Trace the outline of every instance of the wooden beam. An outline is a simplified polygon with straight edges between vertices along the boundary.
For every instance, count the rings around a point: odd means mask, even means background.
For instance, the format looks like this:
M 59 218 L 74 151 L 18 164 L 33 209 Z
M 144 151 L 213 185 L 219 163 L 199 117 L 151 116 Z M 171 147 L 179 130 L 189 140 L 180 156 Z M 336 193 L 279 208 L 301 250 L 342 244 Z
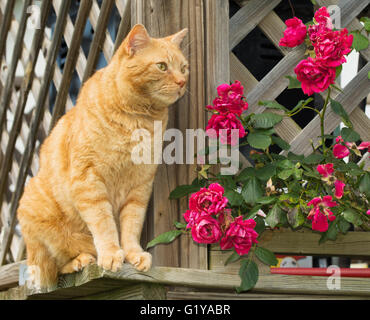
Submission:
M 336 241 L 327 241 L 319 245 L 320 234 L 305 230 L 293 231 L 285 229 L 279 229 L 281 230 L 266 231 L 262 234 L 258 244 L 278 254 L 311 255 L 336 256 L 357 257 L 357 258 L 370 256 L 370 232 L 349 232 L 345 235 L 339 233 Z M 221 250 L 216 245 L 212 250 Z
M 156 267 L 145 273 L 137 271 L 130 265 L 124 264 L 123 268 L 115 273 L 105 271 L 95 265 L 90 265 L 81 272 L 61 277 L 57 289 L 51 290 L 35 291 L 24 286 L 10 289 L 0 294 L 0 299 L 65 299 L 86 296 L 92 296 L 99 293 L 103 295 L 106 292 L 121 288 L 123 289 L 134 284 L 153 284 L 174 287 L 180 287 L 199 288 L 211 291 L 215 290 L 219 292 L 225 290 L 230 292 L 240 285 L 240 277 L 236 275 L 220 273 L 204 270 L 181 268 Z M 328 277 L 298 276 L 261 274 L 255 287 L 250 293 L 264 293 L 303 294 L 309 295 L 354 296 L 370 297 L 370 278 L 342 278 L 340 289 L 330 290 L 327 285 Z
M 15 263 L 9 264 L 5 266 L 0 267 L 0 291 L 17 286 L 18 285 L 19 273 L 19 267 L 22 262 L 17 262 L 19 263 Z

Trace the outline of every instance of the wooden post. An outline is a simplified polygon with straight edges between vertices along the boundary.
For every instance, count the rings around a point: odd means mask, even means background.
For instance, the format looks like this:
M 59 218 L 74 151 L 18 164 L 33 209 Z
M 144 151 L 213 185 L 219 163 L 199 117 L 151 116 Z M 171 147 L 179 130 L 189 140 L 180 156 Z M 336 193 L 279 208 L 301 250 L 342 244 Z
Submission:
M 132 24 L 143 23 L 152 37 L 163 37 L 177 32 L 183 28 L 189 28 L 189 33 L 183 44 L 183 50 L 190 63 L 190 82 L 188 86 L 188 93 L 170 109 L 168 128 L 179 128 L 185 135 L 185 128 L 204 128 L 205 122 L 205 89 L 204 72 L 205 68 L 204 59 L 204 8 L 202 0 L 191 0 L 187 1 L 175 0 L 168 1 L 162 0 L 150 1 L 132 0 Z M 195 177 L 195 171 L 196 165 L 179 164 L 175 165 L 163 165 L 159 167 L 156 177 L 151 205 L 148 211 L 145 240 L 149 240 L 158 234 L 174 229 L 173 222 L 182 220 L 182 213 L 187 209 L 187 200 L 175 201 L 168 199 L 170 193 L 177 185 L 190 184 Z M 194 244 L 192 240 L 185 237 L 169 245 L 159 245 L 152 250 L 154 265 L 176 266 L 200 268 L 207 268 L 207 254 L 206 247 L 200 247 Z M 186 154 L 184 152 L 184 163 Z

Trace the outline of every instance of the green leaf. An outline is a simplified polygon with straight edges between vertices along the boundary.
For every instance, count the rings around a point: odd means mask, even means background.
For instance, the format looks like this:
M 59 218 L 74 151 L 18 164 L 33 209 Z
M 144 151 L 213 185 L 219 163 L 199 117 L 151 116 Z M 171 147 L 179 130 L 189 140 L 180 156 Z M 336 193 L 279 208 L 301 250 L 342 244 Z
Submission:
M 337 237 L 338 231 L 337 227 L 336 226 L 336 221 L 332 221 L 329 225 L 328 230 L 326 232 L 326 236 L 328 240 L 330 240 L 335 241 Z
M 229 200 L 229 204 L 232 206 L 241 206 L 243 202 L 243 197 L 237 192 L 231 189 L 227 189 L 224 194 L 225 197 Z
M 275 101 L 259 101 L 259 103 L 257 104 L 265 106 L 267 108 L 273 109 L 277 109 L 286 111 L 290 111 L 287 108 Z
M 361 178 L 360 180 L 359 187 L 360 192 L 364 193 L 367 197 L 370 197 L 370 173 L 368 172 L 366 172 Z
M 335 114 L 336 114 L 341 117 L 342 120 L 345 125 L 350 128 L 353 128 L 353 126 L 351 122 L 347 113 L 343 107 L 340 103 L 332 99 L 330 99 L 330 102 L 331 108 Z
M 287 159 L 281 161 L 280 160 L 277 164 L 278 167 L 282 169 L 290 169 L 294 168 L 294 163 L 291 161 Z
M 300 100 L 296 106 L 290 111 L 290 114 L 294 113 L 296 111 L 301 108 L 305 106 L 312 101 L 313 101 L 313 98 L 309 97 L 311 98 L 309 98 L 305 100 Z
M 251 119 L 254 128 L 261 128 L 265 129 L 273 127 L 278 123 L 282 121 L 283 118 L 284 117 L 278 114 L 267 112 L 259 114 L 255 114 Z
M 283 180 L 286 180 L 287 179 L 293 174 L 294 170 L 292 169 L 286 169 L 278 173 L 278 177 Z
M 253 288 L 256 284 L 258 280 L 259 273 L 258 268 L 255 262 L 250 259 L 249 259 L 241 261 L 241 266 L 239 271 L 239 275 L 241 279 L 241 283 L 240 287 L 237 287 L 236 290 L 238 293 L 247 291 Z
M 252 177 L 255 177 L 256 175 L 256 171 L 255 169 L 251 167 L 246 167 L 248 168 L 243 169 L 237 178 L 237 181 L 240 182 L 245 181 Z
M 286 151 L 290 149 L 290 144 L 288 143 L 284 140 L 279 137 L 275 136 L 270 137 L 272 138 L 272 142 L 277 145 L 283 150 L 287 150 Z
M 317 4 L 316 0 L 311 0 L 311 2 L 313 5 L 317 5 Z
M 336 67 L 336 78 L 341 74 L 343 67 L 342 65 L 338 65 L 340 66 Z
M 288 221 L 290 225 L 291 225 L 293 229 L 297 228 L 303 225 L 305 221 L 305 218 L 299 206 L 297 206 L 288 211 L 287 216 Z
M 248 203 L 254 205 L 258 199 L 262 197 L 263 193 L 263 191 L 257 178 L 253 177 L 247 181 L 242 190 L 242 195 L 246 203 Z
M 230 263 L 232 263 L 238 261 L 240 258 L 239 254 L 238 254 L 235 252 L 233 252 L 228 258 L 225 262 L 224 265 L 225 266 L 229 264 Z
M 258 259 L 262 262 L 269 266 L 275 266 L 278 264 L 278 260 L 276 258 L 274 253 L 267 249 L 262 247 L 257 247 L 255 251 L 255 253 Z
M 266 181 L 276 174 L 276 167 L 274 164 L 270 163 L 262 167 L 255 171 L 255 174 L 257 178 L 263 181 Z
M 148 243 L 146 249 L 150 248 L 158 244 L 165 244 L 173 242 L 176 238 L 182 234 L 184 232 L 181 230 L 174 230 L 166 232 L 162 234 L 161 234 Z
M 265 229 L 265 222 L 264 218 L 263 218 L 259 216 L 258 215 L 255 219 L 256 223 L 255 230 L 258 234 L 260 236 L 263 232 Z
M 297 78 L 292 76 L 285 76 L 289 81 L 288 89 L 292 89 L 301 88 L 301 84 Z
M 251 147 L 264 150 L 268 148 L 271 144 L 272 142 L 271 137 L 270 137 L 266 135 L 252 132 L 248 134 L 247 139 L 247 140 Z
M 181 185 L 174 189 L 170 194 L 169 199 L 173 200 L 174 199 L 178 199 L 188 195 L 195 192 L 199 191 L 201 187 L 198 185 Z
M 349 128 L 343 128 L 341 131 L 341 135 L 345 142 L 355 142 L 359 140 L 360 140 L 360 135 L 355 131 Z
M 174 224 L 175 227 L 179 229 L 185 229 L 187 225 L 187 224 L 175 221 Z
M 349 230 L 351 226 L 351 224 L 345 220 L 342 216 L 340 216 L 336 219 L 338 220 L 337 223 L 338 228 L 341 233 L 346 234 Z
M 304 155 L 298 155 L 291 152 L 289 152 L 287 156 L 289 160 L 293 161 L 297 161 L 301 162 L 304 161 L 305 158 Z
M 363 223 L 361 215 L 355 211 L 351 209 L 347 208 L 343 213 L 343 216 L 345 220 L 351 223 L 356 226 L 359 226 Z
M 353 35 L 353 39 L 352 48 L 353 48 L 357 51 L 359 51 L 367 49 L 369 45 L 369 41 L 367 37 L 363 35 L 358 31 L 354 31 L 350 33 Z
M 274 202 L 278 199 L 275 197 L 264 196 L 264 197 L 259 198 L 256 202 L 260 204 L 269 204 Z
M 364 23 L 364 27 L 367 32 L 370 32 L 370 18 L 368 17 L 363 17 L 359 20 Z
M 368 73 L 368 79 L 370 79 L 370 70 Z
M 276 204 L 275 204 L 268 214 L 265 220 L 266 222 L 271 228 L 275 228 L 275 226 L 279 224 L 280 220 L 281 211 L 282 211 L 278 205 Z
M 311 164 L 317 164 L 324 160 L 324 156 L 320 154 L 313 154 L 309 155 L 309 156 L 305 158 L 304 162 L 307 164 L 313 165 Z

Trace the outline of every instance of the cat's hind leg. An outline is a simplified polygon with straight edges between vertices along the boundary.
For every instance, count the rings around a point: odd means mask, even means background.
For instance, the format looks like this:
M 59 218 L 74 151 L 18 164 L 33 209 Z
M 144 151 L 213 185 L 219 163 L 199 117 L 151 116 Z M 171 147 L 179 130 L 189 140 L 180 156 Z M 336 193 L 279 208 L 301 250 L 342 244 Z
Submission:
M 47 289 L 53 288 L 57 286 L 58 278 L 58 268 L 55 260 L 50 254 L 46 246 L 42 243 L 36 240 L 27 243 L 27 263 L 28 267 L 27 284 L 30 287 L 36 290 Z
M 96 262 L 96 258 L 92 255 L 88 253 L 82 253 L 75 258 L 62 267 L 60 271 L 61 274 L 66 274 L 80 271 L 81 270 L 85 267 Z

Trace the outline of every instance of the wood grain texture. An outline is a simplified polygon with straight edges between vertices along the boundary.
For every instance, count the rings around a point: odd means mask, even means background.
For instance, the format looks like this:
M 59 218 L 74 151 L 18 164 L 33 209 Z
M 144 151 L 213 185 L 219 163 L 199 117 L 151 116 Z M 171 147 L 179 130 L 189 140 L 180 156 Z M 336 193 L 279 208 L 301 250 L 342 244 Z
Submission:
M 104 292 L 111 291 L 117 288 L 122 288 L 130 284 L 140 283 L 141 284 L 154 284 L 175 287 L 185 287 L 206 289 L 208 291 L 221 291 L 225 290 L 229 292 L 241 283 L 238 275 L 227 274 L 204 270 L 181 268 L 157 267 L 153 268 L 146 273 L 138 272 L 130 265 L 124 264 L 123 268 L 119 271 L 115 273 L 105 271 L 99 268 L 95 265 L 90 265 L 81 272 L 60 277 L 59 287 L 53 290 L 37 291 L 29 289 L 24 286 L 11 289 L 4 293 L 0 293 L 0 299 L 54 299 L 56 298 L 63 299 L 86 296 Z M 288 294 L 292 294 L 344 296 L 357 296 L 370 297 L 370 278 L 345 278 L 341 279 L 341 288 L 337 290 L 330 290 L 327 286 L 327 277 L 297 276 L 276 275 L 268 274 L 261 274 L 255 287 L 250 293 L 264 293 L 275 294 L 279 293 Z
M 305 231 L 301 230 L 297 231 L 291 231 L 284 229 L 279 230 L 265 231 L 260 237 L 259 245 L 268 249 L 277 254 L 311 255 L 324 255 L 328 256 L 332 255 L 336 256 L 359 257 L 370 257 L 370 232 L 349 232 L 345 235 L 339 234 L 336 241 L 327 241 L 319 245 L 320 234 L 314 233 L 310 231 Z M 221 250 L 217 247 L 212 247 L 212 250 Z
M 22 263 L 12 263 L 14 264 L 9 264 L 5 266 L 0 267 L 0 291 L 13 287 L 17 286 L 18 285 L 19 273 L 19 265 Z
M 246 3 L 230 20 L 230 49 L 232 49 L 251 31 L 252 31 L 263 18 L 280 3 L 281 0 L 251 0 Z

